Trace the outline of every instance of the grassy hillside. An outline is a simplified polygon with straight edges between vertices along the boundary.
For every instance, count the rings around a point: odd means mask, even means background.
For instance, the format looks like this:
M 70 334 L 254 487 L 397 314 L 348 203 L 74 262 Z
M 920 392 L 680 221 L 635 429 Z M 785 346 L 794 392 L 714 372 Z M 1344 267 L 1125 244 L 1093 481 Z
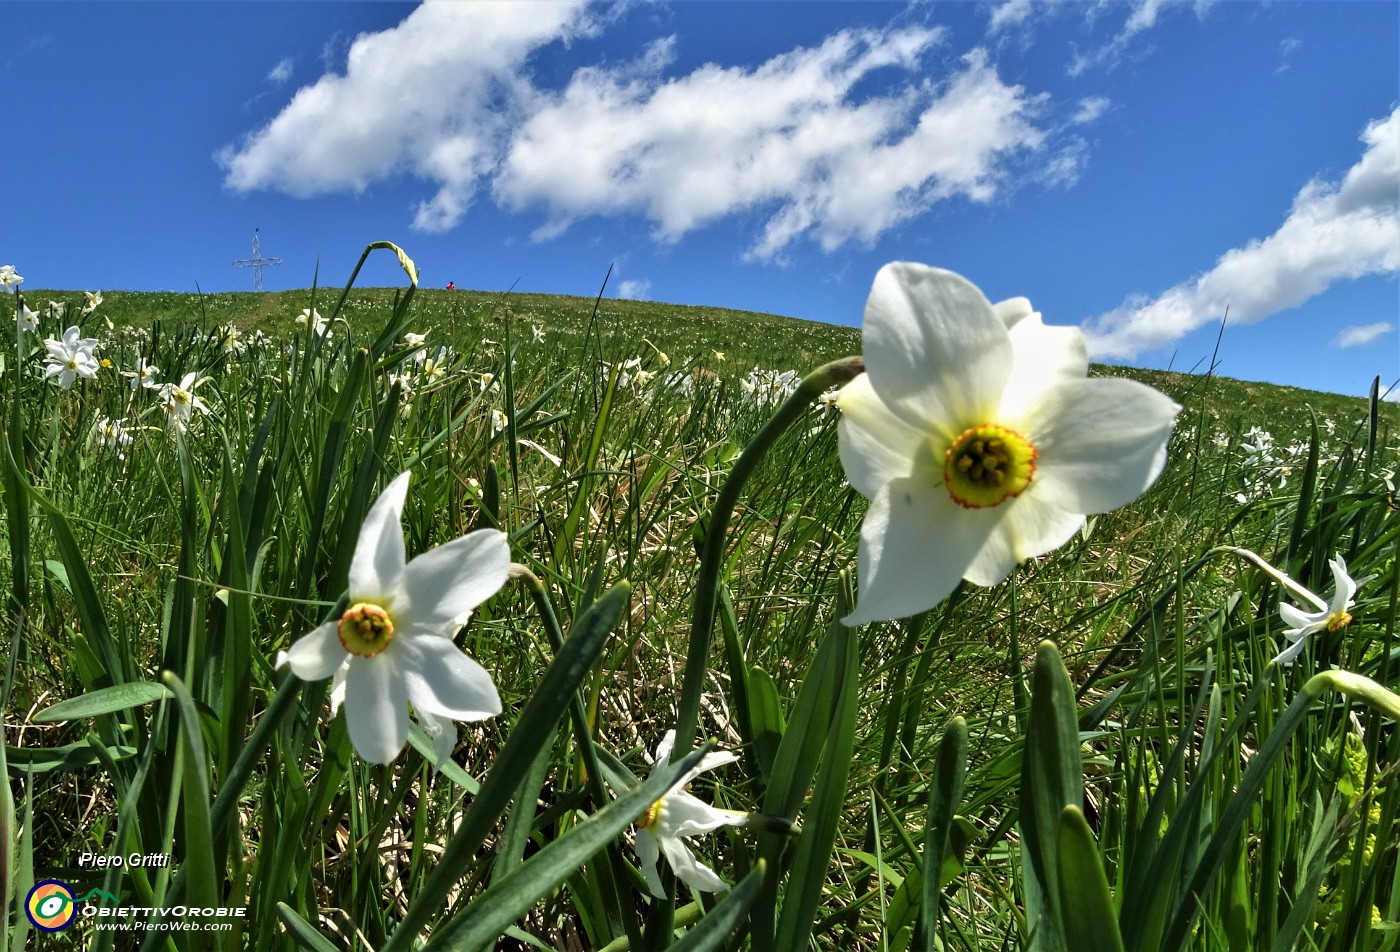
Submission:
M 153 948 L 171 933 L 133 930 L 162 907 L 243 908 L 219 938 L 230 949 L 404 948 L 429 935 L 429 948 L 688 949 L 872 950 L 1021 948 L 1057 929 L 1063 949 L 1115 949 L 1394 949 L 1400 933 L 1400 757 L 1397 616 L 1400 540 L 1394 492 L 1400 406 L 1218 378 L 1098 367 L 1154 385 L 1183 403 L 1162 475 L 1136 502 L 1090 519 L 1070 540 L 989 589 L 965 583 L 941 604 L 912 618 L 846 628 L 866 500 L 847 483 L 837 449 L 838 409 L 790 395 L 797 375 L 859 351 L 859 331 L 755 313 L 571 297 L 367 289 L 262 294 L 110 293 L 80 324 L 108 365 L 66 387 L 44 371 L 44 341 L 78 318 L 82 294 L 27 290 L 40 329 L 0 351 L 3 413 L 4 762 L 10 799 L 0 803 L 12 880 L 4 925 L 13 948 L 29 942 L 28 890 L 46 878 L 119 897 L 127 933 L 101 932 L 87 915 L 44 940 L 43 948 Z M 443 631 L 494 681 L 502 713 L 436 729 L 430 715 L 386 765 L 365 758 L 347 722 L 385 724 L 407 709 L 390 684 L 335 704 L 330 674 L 303 681 L 277 662 L 319 626 L 361 648 L 386 592 L 354 593 L 370 506 L 402 471 L 411 474 L 402 510 L 403 556 L 418 557 L 476 530 L 504 531 L 513 570 Z M 679 802 L 652 753 L 689 708 L 703 738 L 736 756 L 693 781 L 693 796 L 733 813 L 683 842 L 727 884 L 707 893 L 665 875 L 655 898 L 643 850 Z M 1290 641 L 1279 603 L 1314 612 L 1300 586 L 1334 603 L 1336 557 L 1359 583 L 1344 620 L 1333 610 L 1291 668 L 1270 662 Z M 95 868 L 82 854 L 170 856 L 169 869 Z M 436 563 L 439 582 L 477 564 L 460 548 Z M 716 592 L 717 620 L 692 617 L 698 591 Z M 160 369 L 150 388 L 129 378 L 143 362 Z M 296 317 L 312 307 L 326 320 L 324 336 Z M 1249 548 L 1294 582 L 1225 547 Z M 434 737 L 451 750 L 434 771 Z
M 645 338 L 670 357 L 741 376 L 755 365 L 802 371 L 860 350 L 859 326 L 845 327 L 756 312 L 607 298 L 600 300 L 575 296 L 430 290 L 416 292 L 414 326 L 441 328 L 447 337 L 469 346 L 473 337 L 503 340 L 508 316 L 518 337 L 528 337 L 532 325 L 572 339 L 592 328 L 600 336 L 603 355 L 646 355 Z M 1120 375 L 1145 382 L 1182 401 L 1200 393 L 1223 426 L 1275 423 L 1291 439 L 1302 432 L 1309 409 L 1321 419 L 1351 418 L 1365 410 L 1362 398 L 1222 377 L 1098 365 L 1094 373 Z M 118 326 L 146 326 L 155 321 L 193 323 L 208 330 L 229 323 L 246 332 L 261 330 L 273 336 L 286 336 L 294 327 L 294 318 L 313 303 L 327 312 L 340 290 L 321 288 L 256 294 L 239 292 L 199 295 L 169 292 L 106 292 L 100 312 Z M 353 289 L 342 312 L 353 328 L 375 328 L 399 291 L 387 288 Z M 32 307 L 52 299 L 68 302 L 74 311 L 82 305 L 82 293 L 35 289 L 24 294 Z M 1400 404 L 1380 408 L 1392 429 L 1400 425 Z

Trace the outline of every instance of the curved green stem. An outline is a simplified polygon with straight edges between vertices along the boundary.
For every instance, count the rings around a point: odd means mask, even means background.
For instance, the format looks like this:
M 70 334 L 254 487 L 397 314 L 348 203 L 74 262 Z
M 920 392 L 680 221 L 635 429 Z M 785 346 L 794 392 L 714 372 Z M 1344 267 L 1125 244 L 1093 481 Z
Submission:
M 676 737 L 671 756 L 672 761 L 682 758 L 693 749 L 717 606 L 717 596 L 729 523 L 744 486 L 762 458 L 788 428 L 802 417 L 812 402 L 825 391 L 848 382 L 864 371 L 863 357 L 852 356 L 826 364 L 806 376 L 796 390 L 750 441 L 722 485 L 711 510 L 702 548 L 700 569 L 693 606 L 691 633 L 678 713 Z

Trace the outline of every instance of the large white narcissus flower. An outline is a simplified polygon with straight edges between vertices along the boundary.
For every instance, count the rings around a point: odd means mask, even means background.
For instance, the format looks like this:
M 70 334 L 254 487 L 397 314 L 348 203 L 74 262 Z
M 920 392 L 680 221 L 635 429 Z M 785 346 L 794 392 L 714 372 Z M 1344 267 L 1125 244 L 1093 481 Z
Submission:
M 1049 552 L 1070 539 L 1089 515 L 1120 507 L 1144 492 L 1160 474 L 1178 405 L 1151 387 L 1124 379 L 1087 379 L 1087 350 L 1078 328 L 1046 326 L 1023 297 L 992 305 L 973 284 L 955 273 L 911 263 L 892 263 L 878 271 L 865 310 L 862 338 L 866 372 L 844 387 L 838 397 L 840 457 L 851 485 L 870 500 L 858 550 L 859 599 L 847 625 L 909 616 L 935 606 L 964 578 L 983 587 L 999 583 L 1023 560 Z
M 426 732 L 433 738 L 439 765 L 451 754 L 457 736 L 450 721 L 475 721 L 500 714 L 502 705 L 489 673 L 455 646 L 452 637 L 464 616 L 500 589 L 507 577 L 510 560 L 506 534 L 495 530 L 477 530 L 406 561 L 400 520 L 409 478 L 407 471 L 393 480 L 371 507 L 361 527 L 349 574 L 349 608 L 339 620 L 321 625 L 278 656 L 277 665 L 290 664 L 292 672 L 305 681 L 333 677 L 332 715 L 344 704 L 351 743 L 365 760 L 387 765 L 395 759 L 407 741 L 409 703 Z
M 730 752 L 715 751 L 706 754 L 638 819 L 635 846 L 641 871 L 653 896 L 664 899 L 665 895 L 658 868 L 658 860 L 663 854 L 679 880 L 698 891 L 713 893 L 726 889 L 727 885 L 715 872 L 699 861 L 685 844 L 685 838 L 712 831 L 726 825 L 744 825 L 748 819 L 748 814 L 713 808 L 682 789 L 700 773 L 737 761 L 738 756 Z M 669 762 L 676 731 L 669 730 L 655 750 L 655 764 L 660 765 Z

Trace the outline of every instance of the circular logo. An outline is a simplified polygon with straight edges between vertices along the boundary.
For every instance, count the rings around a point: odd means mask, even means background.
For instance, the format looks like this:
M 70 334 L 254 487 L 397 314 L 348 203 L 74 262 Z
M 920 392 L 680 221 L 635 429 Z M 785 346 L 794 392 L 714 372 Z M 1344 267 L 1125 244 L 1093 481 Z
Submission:
M 30 922 L 39 929 L 48 932 L 56 932 L 64 929 L 71 924 L 76 915 L 76 902 L 70 888 L 66 883 L 56 880 L 44 880 L 36 884 L 28 893 L 25 909 Z

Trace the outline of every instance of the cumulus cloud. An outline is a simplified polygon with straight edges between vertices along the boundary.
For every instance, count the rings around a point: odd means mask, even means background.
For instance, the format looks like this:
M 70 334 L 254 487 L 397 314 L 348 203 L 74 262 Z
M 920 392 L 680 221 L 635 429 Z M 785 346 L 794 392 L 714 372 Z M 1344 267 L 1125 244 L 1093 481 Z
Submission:
M 416 209 L 415 226 L 433 232 L 457 225 L 472 200 L 477 178 L 491 171 L 510 128 L 523 115 L 536 92 L 521 72 L 528 57 L 543 45 L 581 35 L 590 29 L 582 1 L 524 4 L 484 2 L 425 3 L 394 28 L 357 37 L 349 49 L 344 74 L 329 73 L 298 92 L 278 116 L 239 145 L 222 150 L 216 158 L 226 170 L 226 184 L 235 190 L 276 189 L 301 198 L 346 190 L 360 193 L 373 182 L 406 172 L 436 182 L 439 192 Z
M 1087 156 L 1083 141 L 1065 139 L 1065 126 L 1094 119 L 1104 104 L 1085 99 L 1076 120 L 1050 126 L 1048 99 L 1002 80 L 983 49 L 972 50 L 934 80 L 923 60 L 946 39 L 942 28 L 919 26 L 842 30 L 813 48 L 797 48 L 750 67 L 707 65 L 685 75 L 666 75 L 675 58 L 676 37 L 658 39 L 634 61 L 579 68 L 560 89 L 540 89 L 533 82 L 530 57 L 545 45 L 590 34 L 602 28 L 583 0 L 559 4 L 427 3 L 392 29 L 355 38 L 342 73 L 330 73 L 299 91 L 277 118 L 217 156 L 234 190 L 275 189 L 299 197 L 365 189 L 376 182 L 408 175 L 433 183 L 437 192 L 418 206 L 414 227 L 437 232 L 457 226 L 475 198 L 487 191 L 502 208 L 542 215 L 536 239 L 548 239 L 588 216 L 635 215 L 652 222 L 656 239 L 669 242 L 728 215 L 757 215 L 759 228 L 748 255 L 771 260 L 797 239 L 813 240 L 828 251 L 848 241 L 866 242 L 951 197 L 985 203 L 1021 181 L 1072 183 Z
M 983 50 L 973 50 L 942 83 L 906 82 L 881 95 L 855 100 L 852 89 L 876 69 L 915 70 L 923 53 L 943 39 L 942 30 L 913 27 L 888 31 L 846 30 L 829 37 L 820 47 L 789 51 L 751 69 L 708 65 L 680 78 L 620 76 L 605 68 L 580 69 L 565 89 L 520 127 L 494 185 L 494 195 L 506 208 L 542 208 L 548 218 L 537 237 L 551 237 L 585 216 L 630 213 L 651 219 L 657 240 L 674 241 L 692 229 L 736 212 L 758 211 L 768 217 L 748 255 L 769 260 L 800 236 L 810 237 L 828 251 L 850 240 L 867 242 L 942 200 L 956 196 L 989 202 L 1008 179 L 1014 158 L 1047 150 L 1050 135 L 1036 123 L 1044 99 L 1002 81 Z
M 1388 322 L 1379 322 L 1363 325 L 1355 325 L 1344 328 L 1333 340 L 1333 346 L 1343 349 L 1364 346 L 1395 330 L 1395 324 Z
M 1097 357 L 1132 358 L 1145 351 L 1175 341 L 1199 326 L 1221 319 L 1228 305 L 1231 323 L 1252 323 L 1305 302 L 1341 280 L 1400 272 L 1400 108 L 1386 118 L 1369 123 L 1361 136 L 1366 148 L 1360 160 L 1350 168 L 1339 183 L 1313 179 L 1299 191 L 1283 224 L 1271 235 L 1226 252 L 1208 272 L 1173 287 L 1151 299 L 1136 294 L 1118 308 L 1083 323 L 1091 353 Z
M 630 279 L 621 281 L 618 287 L 617 296 L 622 299 L 648 300 L 651 288 L 650 280 L 640 279 Z

